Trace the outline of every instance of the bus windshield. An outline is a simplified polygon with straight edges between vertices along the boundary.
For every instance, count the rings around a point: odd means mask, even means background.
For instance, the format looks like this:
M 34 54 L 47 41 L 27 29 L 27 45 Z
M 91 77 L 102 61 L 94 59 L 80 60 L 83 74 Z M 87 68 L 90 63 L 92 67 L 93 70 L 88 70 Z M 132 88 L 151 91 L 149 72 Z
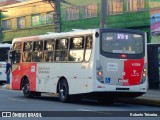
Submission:
M 0 48 L 0 62 L 5 61 L 8 59 L 8 51 L 10 50 L 9 46 L 8 48 Z
M 144 49 L 143 50 L 144 45 L 143 41 L 144 39 L 142 35 L 138 34 L 127 33 L 115 32 L 103 32 L 101 37 L 102 39 L 102 51 L 104 52 L 111 53 L 115 54 L 113 53 L 118 53 L 122 54 L 120 53 L 131 54 L 142 54 Z

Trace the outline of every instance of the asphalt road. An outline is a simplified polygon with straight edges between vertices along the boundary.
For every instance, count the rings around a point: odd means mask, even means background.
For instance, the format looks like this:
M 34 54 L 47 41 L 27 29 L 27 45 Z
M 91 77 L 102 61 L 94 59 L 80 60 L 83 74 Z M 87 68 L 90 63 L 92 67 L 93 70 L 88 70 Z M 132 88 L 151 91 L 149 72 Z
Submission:
M 97 102 L 93 100 L 83 100 L 79 102 L 75 103 L 61 103 L 57 97 L 49 96 L 45 94 L 44 96 L 30 99 L 24 98 L 22 92 L 20 91 L 16 91 L 0 89 L 0 110 L 1 112 L 8 111 L 16 112 L 21 112 L 21 114 L 26 111 L 39 112 L 43 115 L 48 114 L 56 119 L 64 119 L 61 117 L 64 117 L 69 120 L 75 119 L 82 120 L 80 119 L 87 120 L 91 120 L 95 119 L 96 120 L 100 119 L 105 120 L 115 119 L 121 120 L 129 120 L 127 119 L 136 120 L 140 119 L 139 120 L 143 119 L 148 120 L 159 120 L 160 117 L 144 117 L 144 113 L 148 112 L 151 113 L 160 113 L 160 108 L 155 106 L 150 106 L 136 105 L 130 104 L 118 103 L 118 102 L 113 105 L 101 105 L 97 104 Z M 129 116 L 130 113 L 135 113 L 139 114 L 141 113 L 143 114 L 143 118 L 139 116 L 138 118 L 134 116 L 130 117 Z M 53 119 L 49 117 L 48 118 L 43 116 L 45 118 L 37 118 L 40 119 L 46 120 L 50 119 L 54 120 Z M 23 118 L 23 120 L 28 119 L 34 119 L 32 118 Z M 12 118 L 12 120 L 16 119 L 16 120 L 21 118 Z M 51 111 L 49 112 L 44 112 L 46 111 Z M 106 118 L 108 115 L 107 119 Z M 1 117 L 0 120 L 2 119 Z M 5 119 L 7 118 L 2 118 Z

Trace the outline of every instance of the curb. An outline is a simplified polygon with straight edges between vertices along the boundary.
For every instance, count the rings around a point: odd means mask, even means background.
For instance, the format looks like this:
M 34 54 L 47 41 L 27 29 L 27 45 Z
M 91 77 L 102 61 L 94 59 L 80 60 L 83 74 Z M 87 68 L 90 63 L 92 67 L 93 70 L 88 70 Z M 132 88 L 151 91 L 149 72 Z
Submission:
M 10 84 L 6 84 L 2 86 L 2 88 L 10 90 L 11 88 L 10 89 Z

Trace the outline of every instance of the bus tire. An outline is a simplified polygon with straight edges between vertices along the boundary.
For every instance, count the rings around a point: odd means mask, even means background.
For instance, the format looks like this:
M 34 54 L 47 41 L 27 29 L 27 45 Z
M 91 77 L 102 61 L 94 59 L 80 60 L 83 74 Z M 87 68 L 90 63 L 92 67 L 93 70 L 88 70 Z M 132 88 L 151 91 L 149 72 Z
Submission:
M 23 93 L 24 97 L 28 98 L 32 98 L 34 96 L 30 90 L 30 85 L 28 79 L 27 79 L 24 84 L 22 89 L 23 91 Z
M 59 89 L 58 87 L 59 91 L 58 89 L 59 93 L 59 98 L 61 102 L 69 102 L 69 96 L 70 98 L 69 93 L 69 89 L 67 81 L 65 79 L 61 79 L 63 80 L 60 80 L 59 85 Z

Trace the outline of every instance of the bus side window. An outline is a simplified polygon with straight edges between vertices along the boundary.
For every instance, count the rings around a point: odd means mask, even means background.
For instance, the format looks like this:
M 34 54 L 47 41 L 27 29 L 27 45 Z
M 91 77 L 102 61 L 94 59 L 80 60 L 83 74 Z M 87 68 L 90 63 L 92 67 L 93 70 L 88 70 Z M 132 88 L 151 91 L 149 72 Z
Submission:
M 32 61 L 35 62 L 42 62 L 42 52 L 33 52 L 32 55 Z
M 69 61 L 82 62 L 83 61 L 84 51 L 84 37 L 74 37 L 76 38 L 71 38 L 70 41 L 70 48 L 69 57 Z
M 43 41 L 35 41 L 34 44 L 34 51 L 42 51 L 43 49 Z
M 32 47 L 33 45 L 32 41 L 28 42 L 25 42 L 24 45 L 24 51 L 27 52 L 31 52 L 32 51 Z
M 44 62 L 52 62 L 53 60 L 53 52 L 47 52 L 45 51 L 43 55 L 44 55 Z
M 42 52 L 43 48 L 43 41 L 35 41 L 34 44 L 32 55 L 32 61 L 35 62 L 42 62 L 43 61 L 43 57 L 42 59 L 43 55 L 42 53 L 44 52 Z
M 93 41 L 92 36 L 87 36 L 86 39 L 86 44 L 85 49 L 86 47 L 85 52 L 85 61 L 89 61 L 91 54 L 93 43 Z
M 23 55 L 23 60 L 22 58 L 23 62 L 31 62 L 31 53 L 28 53 L 24 52 Z
M 14 42 L 13 49 L 16 50 L 20 50 L 21 48 L 21 42 L 16 42 L 15 44 Z
M 58 39 L 60 40 L 56 40 L 56 46 L 55 57 L 55 61 L 67 61 L 68 59 L 68 39 Z
M 31 62 L 31 51 L 32 53 L 33 42 L 31 41 L 27 42 L 25 42 L 24 45 L 24 47 L 22 59 L 23 62 Z
M 55 44 L 54 40 L 46 40 L 48 41 L 44 41 L 44 48 L 43 57 L 44 55 L 43 61 L 46 62 L 52 62 L 53 61 L 54 51 Z

